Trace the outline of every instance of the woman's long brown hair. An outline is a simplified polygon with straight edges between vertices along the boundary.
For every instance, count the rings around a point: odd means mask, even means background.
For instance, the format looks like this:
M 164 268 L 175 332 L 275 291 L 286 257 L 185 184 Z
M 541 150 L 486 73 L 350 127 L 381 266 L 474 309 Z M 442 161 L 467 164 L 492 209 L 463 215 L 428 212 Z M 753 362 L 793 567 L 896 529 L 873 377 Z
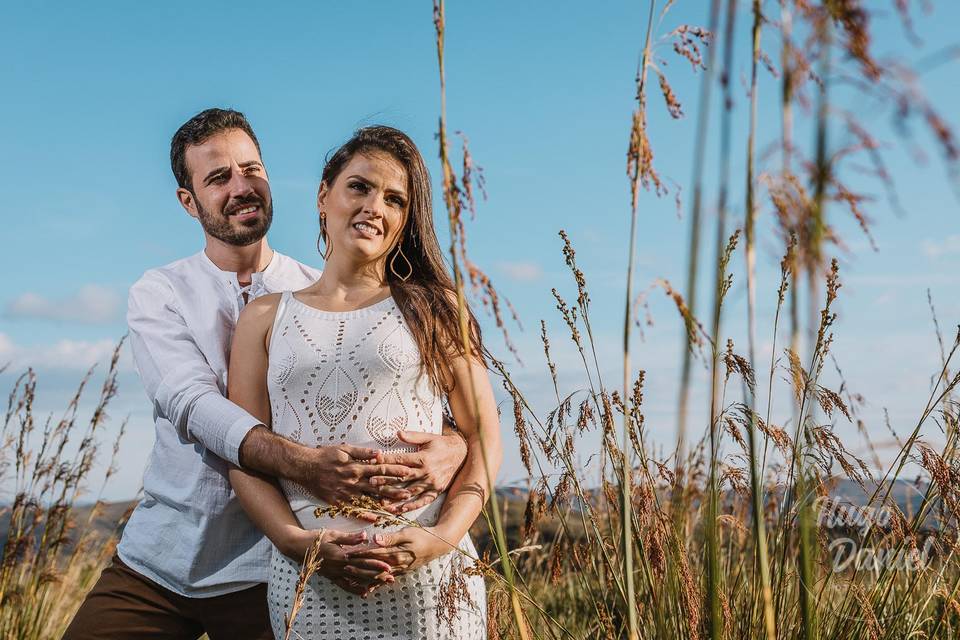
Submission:
M 395 246 L 387 252 L 386 278 L 395 301 L 402 313 L 421 354 L 421 374 L 427 374 L 437 390 L 450 392 L 453 382 L 450 357 L 465 355 L 460 336 L 455 286 L 446 266 L 433 225 L 432 196 L 430 177 L 420 152 L 412 140 L 401 131 L 387 126 L 362 127 L 328 158 L 321 178 L 330 187 L 355 154 L 385 153 L 397 161 L 405 168 L 407 180 L 408 208 L 407 222 L 401 232 L 399 246 L 412 267 L 410 277 L 405 281 L 398 277 L 389 266 L 398 251 Z M 482 343 L 480 329 L 473 312 L 467 307 L 471 355 L 486 365 L 486 353 Z M 396 257 L 397 271 L 404 275 L 407 270 L 401 257 Z M 321 238 L 327 243 L 325 228 L 321 223 Z

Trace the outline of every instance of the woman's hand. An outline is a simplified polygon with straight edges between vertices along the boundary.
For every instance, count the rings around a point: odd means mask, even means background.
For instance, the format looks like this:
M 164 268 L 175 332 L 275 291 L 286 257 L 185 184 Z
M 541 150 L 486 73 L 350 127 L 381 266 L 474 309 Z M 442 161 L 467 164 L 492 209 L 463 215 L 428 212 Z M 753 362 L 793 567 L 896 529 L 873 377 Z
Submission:
M 359 595 L 369 593 L 375 587 L 394 582 L 395 578 L 391 573 L 391 565 L 385 561 L 369 558 L 348 558 L 347 553 L 367 542 L 367 532 L 361 531 L 348 533 L 329 529 L 315 530 L 308 530 L 298 527 L 289 527 L 284 533 L 277 548 L 285 555 L 302 564 L 308 552 L 314 546 L 319 536 L 320 546 L 317 558 L 321 560 L 317 573 L 329 579 L 346 591 Z
M 360 561 L 370 561 L 386 563 L 391 567 L 390 572 L 395 576 L 411 572 L 422 566 L 428 562 L 453 550 L 454 546 L 446 541 L 436 527 L 408 527 L 393 533 L 376 533 L 372 539 L 376 546 L 347 552 L 351 565 Z M 346 571 L 352 572 L 349 566 Z

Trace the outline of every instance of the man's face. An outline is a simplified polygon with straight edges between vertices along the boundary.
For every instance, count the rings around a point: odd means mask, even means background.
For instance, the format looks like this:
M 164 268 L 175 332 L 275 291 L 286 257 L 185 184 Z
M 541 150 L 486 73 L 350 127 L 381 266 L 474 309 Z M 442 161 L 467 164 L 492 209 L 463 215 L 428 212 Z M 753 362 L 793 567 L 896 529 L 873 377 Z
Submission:
M 256 146 L 251 138 L 242 130 L 231 129 L 213 135 L 201 144 L 188 146 L 185 152 L 186 166 L 192 181 L 192 191 L 178 188 L 178 197 L 189 214 L 198 219 L 207 234 L 227 244 L 238 246 L 247 246 L 263 238 L 270 226 L 272 219 L 272 201 L 267 175 Z

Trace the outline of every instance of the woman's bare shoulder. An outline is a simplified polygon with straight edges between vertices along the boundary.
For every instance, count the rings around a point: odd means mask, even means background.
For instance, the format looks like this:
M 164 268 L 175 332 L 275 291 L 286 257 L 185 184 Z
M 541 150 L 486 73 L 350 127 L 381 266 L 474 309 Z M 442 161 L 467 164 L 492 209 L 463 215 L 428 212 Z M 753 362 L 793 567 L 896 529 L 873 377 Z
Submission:
M 259 297 L 246 304 L 238 320 L 238 328 L 242 326 L 250 328 L 261 327 L 265 330 L 271 325 L 278 309 L 282 294 L 278 293 L 271 293 Z

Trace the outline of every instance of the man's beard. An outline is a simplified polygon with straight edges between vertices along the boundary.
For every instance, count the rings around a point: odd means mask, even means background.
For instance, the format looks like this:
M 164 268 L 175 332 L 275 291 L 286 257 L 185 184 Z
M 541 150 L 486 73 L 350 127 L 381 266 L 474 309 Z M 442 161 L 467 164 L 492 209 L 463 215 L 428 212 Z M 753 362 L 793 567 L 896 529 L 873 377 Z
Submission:
M 261 215 L 251 220 L 239 223 L 239 228 L 231 222 L 230 216 L 222 212 L 213 213 L 203 207 L 197 200 L 198 218 L 205 232 L 211 236 L 227 244 L 234 246 L 247 246 L 256 242 L 263 238 L 268 231 L 272 221 L 272 201 L 266 203 L 258 197 L 252 197 L 230 203 L 229 209 L 237 210 L 245 206 L 256 205 L 261 208 Z

